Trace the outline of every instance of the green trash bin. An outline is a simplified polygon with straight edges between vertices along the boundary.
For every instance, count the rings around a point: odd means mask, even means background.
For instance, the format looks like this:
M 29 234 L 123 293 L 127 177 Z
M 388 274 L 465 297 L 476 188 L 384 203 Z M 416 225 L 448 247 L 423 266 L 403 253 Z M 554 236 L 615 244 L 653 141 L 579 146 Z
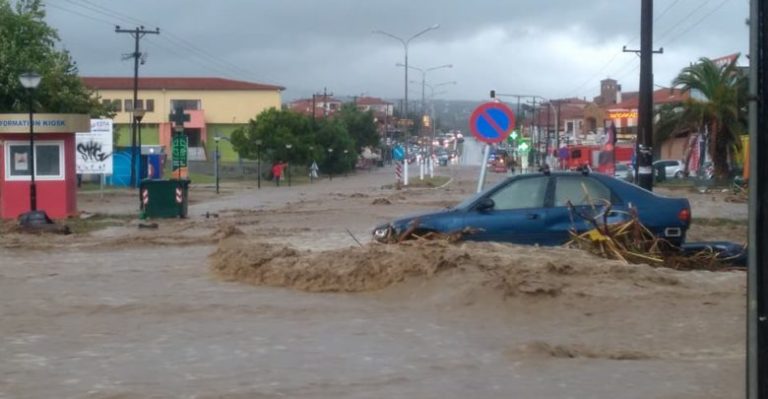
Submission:
M 190 180 L 185 180 L 150 179 L 141 181 L 140 186 L 140 207 L 143 217 L 152 218 L 186 218 L 188 209 L 188 191 Z
M 661 163 L 654 166 L 653 166 L 656 178 L 656 182 L 663 182 L 667 180 L 666 169 L 665 164 Z

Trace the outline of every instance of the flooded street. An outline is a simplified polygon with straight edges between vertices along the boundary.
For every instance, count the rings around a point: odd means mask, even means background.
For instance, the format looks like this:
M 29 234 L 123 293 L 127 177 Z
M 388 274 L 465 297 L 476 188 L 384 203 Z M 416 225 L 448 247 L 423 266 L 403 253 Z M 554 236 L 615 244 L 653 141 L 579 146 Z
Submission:
M 680 272 L 620 265 L 569 250 L 500 246 L 465 246 L 430 249 L 436 258 L 454 259 L 459 264 L 430 275 L 413 274 L 381 289 L 314 293 L 290 287 L 302 276 L 281 280 L 283 288 L 226 281 L 211 272 L 212 254 L 226 243 L 248 255 L 265 242 L 317 253 L 334 250 L 330 257 L 351 259 L 361 253 L 351 235 L 366 244 L 373 224 L 399 214 L 437 207 L 468 195 L 473 183 L 460 184 L 477 170 L 452 170 L 455 181 L 444 188 L 397 193 L 381 187 L 391 181 L 390 170 L 292 188 L 235 191 L 218 199 L 201 192 L 188 220 L 159 221 L 159 230 L 139 230 L 133 223 L 70 237 L 11 236 L 3 238 L 0 254 L 0 398 L 442 398 L 556 397 L 561 398 L 743 398 L 745 281 L 743 272 Z M 110 203 L 84 198 L 82 209 L 116 209 L 131 201 L 117 198 Z M 244 233 L 241 238 L 221 235 L 222 226 L 235 226 Z M 501 281 L 516 280 L 514 293 L 494 283 L 494 274 Z M 504 268 L 516 252 L 523 260 L 510 271 Z M 534 284 L 556 284 L 558 291 L 531 289 Z M 371 205 L 376 198 L 389 198 L 392 205 Z M 320 265 L 307 264 L 306 269 L 320 274 Z

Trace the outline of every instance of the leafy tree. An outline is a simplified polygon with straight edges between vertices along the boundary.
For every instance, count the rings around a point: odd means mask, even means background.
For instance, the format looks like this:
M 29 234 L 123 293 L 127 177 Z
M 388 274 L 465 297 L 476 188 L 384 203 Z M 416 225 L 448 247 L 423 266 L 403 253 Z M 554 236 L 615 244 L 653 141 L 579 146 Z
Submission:
M 355 148 L 355 141 L 348 133 L 346 127 L 340 119 L 327 119 L 319 122 L 318 129 L 316 133 L 316 142 L 318 147 L 323 149 L 324 156 L 320 166 L 322 171 L 334 173 L 341 173 L 353 169 L 357 155 Z M 327 151 L 330 149 L 334 151 Z
M 234 148 L 243 158 L 257 159 L 257 151 L 261 151 L 262 159 L 277 161 L 289 161 L 293 163 L 306 163 L 310 155 L 310 149 L 313 145 L 314 139 L 309 118 L 293 111 L 270 108 L 259 114 L 255 119 L 251 119 L 247 125 L 233 132 L 231 140 Z M 261 140 L 261 146 L 256 145 L 257 140 Z M 287 144 L 291 144 L 291 149 L 286 148 Z
M 354 140 L 355 144 L 355 148 L 359 150 L 363 147 L 374 147 L 379 145 L 379 136 L 376 130 L 376 126 L 374 120 L 373 111 L 368 111 L 364 112 L 359 110 L 354 103 L 349 103 L 343 105 L 338 115 L 339 118 L 346 128 L 349 134 Z
M 701 99 L 694 96 L 683 104 L 683 109 L 676 115 L 680 128 L 685 127 L 698 131 L 707 130 L 710 138 L 708 151 L 713 161 L 716 176 L 725 177 L 729 173 L 728 162 L 741 144 L 739 136 L 746 131 L 747 83 L 746 76 L 735 66 L 736 60 L 721 66 L 716 65 L 711 59 L 701 58 L 699 62 L 683 69 L 673 81 L 674 85 L 701 95 Z
M 39 112 L 66 113 L 87 113 L 93 116 L 114 115 L 111 110 L 102 106 L 99 101 L 83 84 L 77 74 L 77 67 L 67 51 L 56 50 L 55 46 L 59 39 L 57 32 L 44 22 L 45 12 L 41 0 L 17 0 L 13 6 L 9 0 L 0 0 L 0 112 L 27 112 L 28 108 L 26 91 L 21 85 L 17 77 L 25 72 L 35 72 L 43 76 L 40 85 L 34 92 L 35 110 Z

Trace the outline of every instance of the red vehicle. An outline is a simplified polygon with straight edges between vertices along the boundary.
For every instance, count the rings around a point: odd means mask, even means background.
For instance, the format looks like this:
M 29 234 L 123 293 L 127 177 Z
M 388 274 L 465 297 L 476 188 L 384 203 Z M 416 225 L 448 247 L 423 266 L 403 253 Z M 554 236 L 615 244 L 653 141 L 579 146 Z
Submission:
M 589 165 L 594 170 L 602 173 L 613 174 L 610 164 L 601 164 L 601 154 L 604 150 L 604 146 L 600 145 L 572 145 L 568 147 L 568 156 L 563 162 L 564 167 L 569 170 L 577 170 L 585 165 Z M 615 159 L 615 163 L 630 163 L 634 149 L 632 144 L 618 144 L 615 148 L 614 153 Z

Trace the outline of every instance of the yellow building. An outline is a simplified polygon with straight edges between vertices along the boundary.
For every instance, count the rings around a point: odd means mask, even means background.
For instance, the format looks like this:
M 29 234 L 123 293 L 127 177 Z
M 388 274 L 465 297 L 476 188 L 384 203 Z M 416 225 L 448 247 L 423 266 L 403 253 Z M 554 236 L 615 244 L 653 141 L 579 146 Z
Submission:
M 145 145 L 161 145 L 165 147 L 166 154 L 170 154 L 169 148 L 172 129 L 169 116 L 175 108 L 182 107 L 191 119 L 184 124 L 184 133 L 189 137 L 189 160 L 206 160 L 212 157 L 215 144 L 213 139 L 215 135 L 229 137 L 234 130 L 243 125 L 266 109 L 281 107 L 281 92 L 285 88 L 280 86 L 217 78 L 157 77 L 143 77 L 138 79 L 138 100 L 135 108 L 146 112 L 141 121 L 140 144 Z M 98 95 L 102 102 L 113 104 L 117 112 L 114 121 L 116 137 L 115 146 L 131 146 L 131 120 L 134 108 L 133 99 L 133 77 L 83 77 L 84 84 Z M 229 144 L 222 142 L 220 146 L 222 160 L 236 160 L 237 156 Z

